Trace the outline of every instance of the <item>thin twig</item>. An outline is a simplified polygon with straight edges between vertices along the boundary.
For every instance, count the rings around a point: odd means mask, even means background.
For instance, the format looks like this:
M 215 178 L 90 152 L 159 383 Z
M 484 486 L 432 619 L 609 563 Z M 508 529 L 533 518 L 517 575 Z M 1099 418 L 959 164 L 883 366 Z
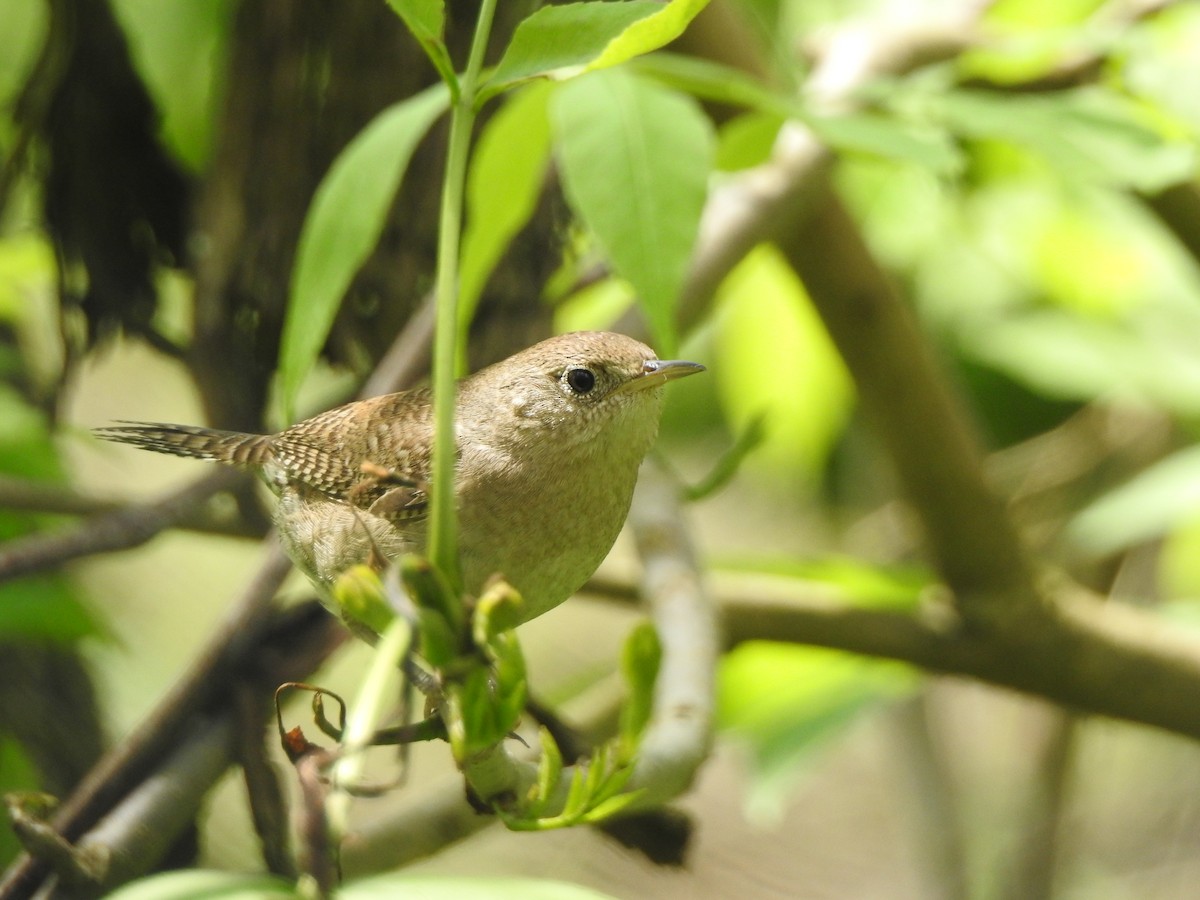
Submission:
M 231 488 L 245 477 L 244 473 L 223 467 L 153 503 L 132 505 L 113 511 L 96 515 L 70 528 L 46 533 L 37 533 L 10 541 L 0 547 L 0 582 L 52 568 L 68 561 L 95 554 L 128 549 L 142 545 L 164 530 L 193 514 L 195 509 L 217 493 Z
M 76 516 L 93 516 L 130 510 L 132 505 L 128 501 L 94 496 L 82 493 L 69 486 L 41 481 L 33 481 L 0 475 L 0 509 L 26 511 L 42 514 Z M 262 529 L 254 527 L 240 517 L 214 516 L 206 505 L 200 505 L 181 516 L 170 527 L 216 535 L 262 539 Z
M 259 685 L 238 684 L 234 690 L 235 718 L 235 759 L 242 769 L 252 820 L 261 845 L 263 860 L 271 873 L 293 878 L 297 874 L 291 851 L 287 807 L 280 777 L 268 754 L 263 732 L 263 723 L 270 707 L 269 699 Z

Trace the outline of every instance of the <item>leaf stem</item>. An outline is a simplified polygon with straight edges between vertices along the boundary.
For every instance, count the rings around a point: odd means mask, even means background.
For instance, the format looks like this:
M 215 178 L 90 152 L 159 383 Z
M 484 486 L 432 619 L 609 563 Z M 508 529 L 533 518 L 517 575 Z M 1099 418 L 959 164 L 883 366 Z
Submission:
M 451 108 L 450 133 L 440 210 L 438 256 L 435 286 L 437 313 L 433 368 L 435 435 L 432 463 L 431 512 L 429 535 L 429 553 L 431 560 L 456 589 L 460 587 L 454 496 L 455 436 L 454 432 L 456 359 L 459 327 L 457 310 L 460 251 L 466 175 L 472 131 L 476 119 L 479 79 L 494 15 L 497 0 L 482 0 L 466 69 L 458 84 L 459 89 Z

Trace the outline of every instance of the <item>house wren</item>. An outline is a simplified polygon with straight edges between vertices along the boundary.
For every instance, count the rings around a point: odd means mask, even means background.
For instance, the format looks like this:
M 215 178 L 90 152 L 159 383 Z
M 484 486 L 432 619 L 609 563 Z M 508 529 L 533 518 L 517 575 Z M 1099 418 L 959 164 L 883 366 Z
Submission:
M 548 339 L 459 381 L 456 397 L 456 497 L 461 565 L 466 592 L 477 594 L 489 577 L 498 572 L 523 594 L 526 621 L 562 603 L 590 577 L 611 548 L 628 513 L 638 469 L 657 435 L 664 382 L 704 370 L 694 362 L 658 360 L 649 346 L 614 333 L 580 332 Z M 131 423 L 95 430 L 98 437 L 164 453 L 219 462 L 256 470 L 279 499 L 274 520 L 288 556 L 310 578 L 328 604 L 334 580 L 352 565 L 426 549 L 426 504 L 434 428 L 431 390 L 419 389 L 352 402 L 311 418 L 270 436 L 167 424 Z

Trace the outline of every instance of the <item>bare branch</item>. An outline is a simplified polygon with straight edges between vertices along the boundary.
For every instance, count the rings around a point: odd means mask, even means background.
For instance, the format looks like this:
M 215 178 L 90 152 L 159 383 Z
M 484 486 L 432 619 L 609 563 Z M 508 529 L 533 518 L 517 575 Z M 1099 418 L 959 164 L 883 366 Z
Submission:
M 1066 581 L 1044 590 L 1056 600 L 1040 617 L 1029 616 L 1019 631 L 983 634 L 963 629 L 947 603 L 931 604 L 918 616 L 875 608 L 851 606 L 819 597 L 793 597 L 785 601 L 751 598 L 721 598 L 721 611 L 726 639 L 732 644 L 754 639 L 810 644 L 908 662 L 934 672 L 967 676 L 1039 696 L 1078 710 L 1125 719 L 1200 738 L 1200 709 L 1192 700 L 1200 691 L 1200 643 L 1152 614 L 1117 602 L 1101 602 Z
M 642 467 L 629 520 L 642 562 L 641 592 L 649 606 L 663 650 L 655 691 L 652 717 L 639 744 L 635 772 L 629 786 L 646 790 L 639 808 L 661 805 L 686 791 L 709 752 L 713 735 L 715 674 L 720 648 L 715 610 L 701 578 L 700 569 L 686 529 L 679 494 L 680 489 L 660 465 L 649 459 Z
M 94 516 L 74 527 L 54 532 L 34 534 L 7 542 L 0 549 L 0 582 L 50 568 L 71 560 L 99 553 L 128 549 L 142 545 L 164 530 L 193 515 L 195 509 L 215 494 L 233 487 L 246 475 L 235 470 L 222 468 L 163 498 L 148 504 L 132 505 Z
M 81 493 L 70 486 L 0 475 L 0 509 L 19 510 L 38 513 L 77 516 L 93 516 L 131 510 L 128 501 L 99 497 Z M 204 533 L 235 537 L 262 538 L 262 530 L 251 525 L 239 517 L 214 516 L 206 506 L 202 504 L 190 510 L 169 526 Z

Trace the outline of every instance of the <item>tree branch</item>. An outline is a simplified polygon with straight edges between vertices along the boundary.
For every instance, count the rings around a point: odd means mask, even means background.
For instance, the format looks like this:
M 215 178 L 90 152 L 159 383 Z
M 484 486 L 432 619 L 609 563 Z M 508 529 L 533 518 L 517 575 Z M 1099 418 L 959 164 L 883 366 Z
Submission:
M 1027 620 L 1022 630 L 983 634 L 962 628 L 947 602 L 930 603 L 917 615 L 847 605 L 821 598 L 797 597 L 784 601 L 749 598 L 722 598 L 720 605 L 724 632 L 730 645 L 753 639 L 809 644 L 908 662 L 933 672 L 966 676 L 1042 697 L 1078 710 L 1150 725 L 1200 739 L 1200 707 L 1193 700 L 1200 692 L 1200 642 L 1171 623 L 1118 602 L 1102 602 L 1065 581 L 1045 590 L 1056 599 L 1043 618 Z
M 221 468 L 186 486 L 152 503 L 131 505 L 93 516 L 78 525 L 58 531 L 32 534 L 6 543 L 0 548 L 0 582 L 36 572 L 85 556 L 137 547 L 147 542 L 159 533 L 194 515 L 196 509 L 216 493 L 232 488 L 247 476 L 233 469 Z
M 652 458 L 642 465 L 630 515 L 630 523 L 643 568 L 639 591 L 647 603 L 662 646 L 662 658 L 655 686 L 652 716 L 639 744 L 635 769 L 629 787 L 646 791 L 637 809 L 663 805 L 688 789 L 710 750 L 714 728 L 715 675 L 720 648 L 716 613 L 701 576 L 701 571 L 685 527 L 678 485 Z
M 0 509 L 18 510 L 44 514 L 76 516 L 95 516 L 132 510 L 130 503 L 81 493 L 69 486 L 0 475 Z M 213 515 L 205 506 L 201 505 L 187 511 L 169 526 L 178 528 L 217 535 L 258 539 L 263 536 L 262 529 L 253 526 L 240 517 L 221 517 Z M 145 509 L 144 505 L 132 508 Z
M 818 210 L 797 231 L 779 237 L 780 247 L 800 276 L 856 382 L 861 399 L 892 459 L 904 489 L 924 526 L 932 559 L 957 598 L 965 621 L 1003 628 L 1014 620 L 1011 605 L 1037 603 L 1031 563 L 1001 500 L 983 480 L 982 449 L 959 402 L 952 396 L 913 317 L 869 251 L 855 223 L 835 196 L 828 194 Z

